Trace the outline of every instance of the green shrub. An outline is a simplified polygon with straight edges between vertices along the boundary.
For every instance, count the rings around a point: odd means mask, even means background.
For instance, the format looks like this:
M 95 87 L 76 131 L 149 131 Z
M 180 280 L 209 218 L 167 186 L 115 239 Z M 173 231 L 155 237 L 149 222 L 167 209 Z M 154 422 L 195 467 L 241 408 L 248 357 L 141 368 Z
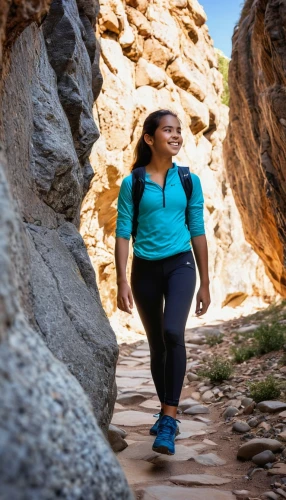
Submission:
M 229 106 L 229 99 L 230 97 L 228 80 L 229 66 L 230 58 L 226 57 L 224 53 L 218 49 L 216 49 L 216 53 L 218 58 L 218 69 L 221 74 L 222 74 L 223 80 L 223 92 L 221 98 L 222 103 L 228 106 Z
M 225 361 L 222 357 L 215 357 L 208 362 L 206 367 L 198 372 L 199 376 L 210 378 L 211 382 L 221 382 L 225 380 L 229 379 L 233 371 L 233 369 L 229 361 Z
M 286 331 L 285 325 L 277 323 L 262 325 L 255 331 L 254 336 L 257 347 L 258 353 L 265 354 L 282 348 L 286 340 L 285 329 Z
M 236 363 L 243 363 L 243 362 L 248 360 L 257 354 L 257 349 L 252 345 L 248 345 L 250 346 L 234 347 L 231 348 L 231 352 L 233 356 Z
M 268 400 L 273 400 L 279 397 L 281 392 L 280 386 L 278 381 L 272 376 L 269 376 L 263 381 L 251 383 L 249 387 L 250 391 L 250 397 L 257 403 Z
M 223 341 L 224 336 L 222 333 L 218 335 L 212 334 L 214 335 L 209 335 L 206 340 L 206 342 L 210 347 L 214 347 L 214 346 L 222 343 Z

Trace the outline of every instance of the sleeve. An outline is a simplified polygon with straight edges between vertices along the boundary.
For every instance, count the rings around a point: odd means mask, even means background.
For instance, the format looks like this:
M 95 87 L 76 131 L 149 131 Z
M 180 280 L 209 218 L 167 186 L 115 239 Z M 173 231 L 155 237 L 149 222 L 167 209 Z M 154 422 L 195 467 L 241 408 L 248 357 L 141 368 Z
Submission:
M 202 189 L 200 180 L 198 176 L 194 174 L 191 174 L 193 183 L 193 190 L 192 195 L 188 203 L 188 211 L 189 229 L 191 237 L 199 236 L 205 234 L 204 221 L 204 213 L 203 215 L 204 207 L 204 201 Z
M 123 179 L 119 193 L 117 211 L 118 211 L 116 229 L 116 237 L 120 237 L 125 239 L 130 240 L 132 230 L 133 220 L 133 215 L 134 207 L 133 209 L 132 190 L 132 180 L 131 175 Z

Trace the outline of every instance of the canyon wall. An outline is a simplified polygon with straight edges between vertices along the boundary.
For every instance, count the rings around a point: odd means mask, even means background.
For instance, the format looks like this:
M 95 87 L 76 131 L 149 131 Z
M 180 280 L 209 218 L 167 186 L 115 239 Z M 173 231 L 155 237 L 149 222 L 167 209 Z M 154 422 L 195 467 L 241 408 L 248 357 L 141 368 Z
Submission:
M 206 24 L 206 16 L 203 9 L 196 0 L 151 0 L 101 0 L 98 31 L 101 50 L 102 91 L 94 106 L 94 113 L 101 135 L 91 155 L 91 162 L 96 172 L 82 207 L 81 230 L 97 275 L 102 300 L 108 315 L 112 316 L 116 308 L 115 272 L 113 255 L 117 197 L 122 178 L 129 173 L 134 149 L 141 132 L 143 122 L 148 113 L 160 108 L 168 108 L 178 113 L 183 129 L 184 145 L 177 158 L 178 164 L 187 165 L 201 178 L 205 199 L 205 219 L 210 253 L 210 268 L 213 305 L 239 305 L 247 296 L 260 296 L 267 300 L 273 298 L 275 292 L 265 274 L 262 263 L 245 240 L 240 219 L 226 175 L 223 162 L 222 147 L 228 122 L 228 107 L 220 103 L 223 86 L 216 55 Z M 126 315 L 123 321 L 130 322 Z
M 93 269 L 81 236 L 77 231 L 81 202 L 93 174 L 88 158 L 92 145 L 99 135 L 92 116 L 92 105 L 99 92 L 102 80 L 98 65 L 98 52 L 93 28 L 99 10 L 96 0 L 82 0 L 26 1 L 1 2 L 0 35 L 2 44 L 0 136 L 1 140 L 0 177 L 0 380 L 1 392 L 0 419 L 0 495 L 2 500 L 95 499 L 132 499 L 131 494 L 119 465 L 100 428 L 106 431 L 111 418 L 116 392 L 114 380 L 118 349 L 114 333 L 102 308 Z
M 275 0 L 247 0 L 237 27 L 234 32 L 232 58 L 229 75 L 230 97 L 230 124 L 225 146 L 225 155 L 228 177 L 242 221 L 245 234 L 247 240 L 264 262 L 267 273 L 275 288 L 281 295 L 286 296 L 286 115 L 285 97 L 286 85 L 285 67 L 286 59 L 286 44 L 285 25 L 286 3 Z

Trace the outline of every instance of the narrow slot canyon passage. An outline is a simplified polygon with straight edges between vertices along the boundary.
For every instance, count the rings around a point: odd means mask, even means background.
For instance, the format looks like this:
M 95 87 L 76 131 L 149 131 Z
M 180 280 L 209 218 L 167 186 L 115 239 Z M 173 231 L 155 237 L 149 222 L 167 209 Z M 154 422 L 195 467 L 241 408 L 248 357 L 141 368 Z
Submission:
M 286 186 L 285 28 L 286 4 L 280 0 L 216 0 L 0 0 L 0 439 L 0 500 L 133 500 L 280 500 L 286 497 Z M 169 367 L 177 367 L 183 380 L 183 328 L 174 329 L 187 311 L 185 305 L 194 288 L 194 264 L 189 241 L 199 270 L 195 292 L 185 331 L 187 365 L 175 423 L 173 407 L 178 395 L 164 396 L 166 414 L 159 417 L 160 406 L 150 368 L 150 353 L 146 335 L 136 307 L 130 315 L 117 308 L 116 242 L 126 240 L 133 228 L 135 202 L 129 176 L 146 117 L 157 111 L 168 110 L 143 136 L 149 156 L 136 162 L 144 169 L 144 189 L 135 245 L 130 244 L 125 279 L 118 279 L 126 290 L 131 278 L 132 259 L 154 249 L 153 260 L 169 264 L 152 275 L 152 292 L 160 289 L 157 280 L 176 275 L 174 310 L 169 316 L 167 345 L 180 351 L 180 365 L 169 361 Z M 176 453 L 167 455 L 164 443 L 152 451 L 155 435 L 149 432 L 157 421 L 157 437 L 168 432 Z M 209 303 L 209 291 L 212 303 L 203 317 L 194 313 Z M 121 228 L 115 233 L 118 213 L 121 217 Z M 206 238 L 209 258 L 206 265 Z M 188 252 L 187 261 L 179 261 Z M 138 283 L 144 283 L 142 271 Z M 163 377 L 170 382 L 170 372 Z

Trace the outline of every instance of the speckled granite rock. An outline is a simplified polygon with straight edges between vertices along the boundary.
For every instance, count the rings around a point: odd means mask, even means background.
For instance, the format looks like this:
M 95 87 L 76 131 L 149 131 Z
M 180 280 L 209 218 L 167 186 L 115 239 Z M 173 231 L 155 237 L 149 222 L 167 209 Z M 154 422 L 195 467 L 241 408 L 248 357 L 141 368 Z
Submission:
M 61 23 L 70 22 L 69 27 L 58 41 L 63 55 L 72 42 L 74 59 L 69 59 L 71 73 L 83 96 L 80 124 L 84 147 L 71 131 L 70 115 L 60 102 L 56 76 L 48 58 L 42 29 L 32 21 L 43 22 L 49 2 L 42 0 L 12 2 L 0 11 L 0 44 L 6 38 L 0 85 L 1 96 L 0 139 L 7 156 L 0 161 L 0 374 L 1 395 L 0 416 L 0 498 L 6 500 L 87 499 L 132 499 L 131 494 L 121 469 L 98 425 L 105 430 L 110 420 L 116 394 L 114 382 L 118 350 L 114 336 L 100 302 L 93 269 L 77 227 L 81 201 L 88 184 L 86 172 L 86 158 L 97 132 L 92 120 L 92 59 L 95 45 L 92 25 L 95 20 L 98 5 L 96 0 L 79 1 L 79 12 L 75 0 L 53 0 L 52 8 L 62 9 Z M 76 69 L 77 58 L 81 54 L 80 69 Z M 44 22 L 53 23 L 49 13 Z

